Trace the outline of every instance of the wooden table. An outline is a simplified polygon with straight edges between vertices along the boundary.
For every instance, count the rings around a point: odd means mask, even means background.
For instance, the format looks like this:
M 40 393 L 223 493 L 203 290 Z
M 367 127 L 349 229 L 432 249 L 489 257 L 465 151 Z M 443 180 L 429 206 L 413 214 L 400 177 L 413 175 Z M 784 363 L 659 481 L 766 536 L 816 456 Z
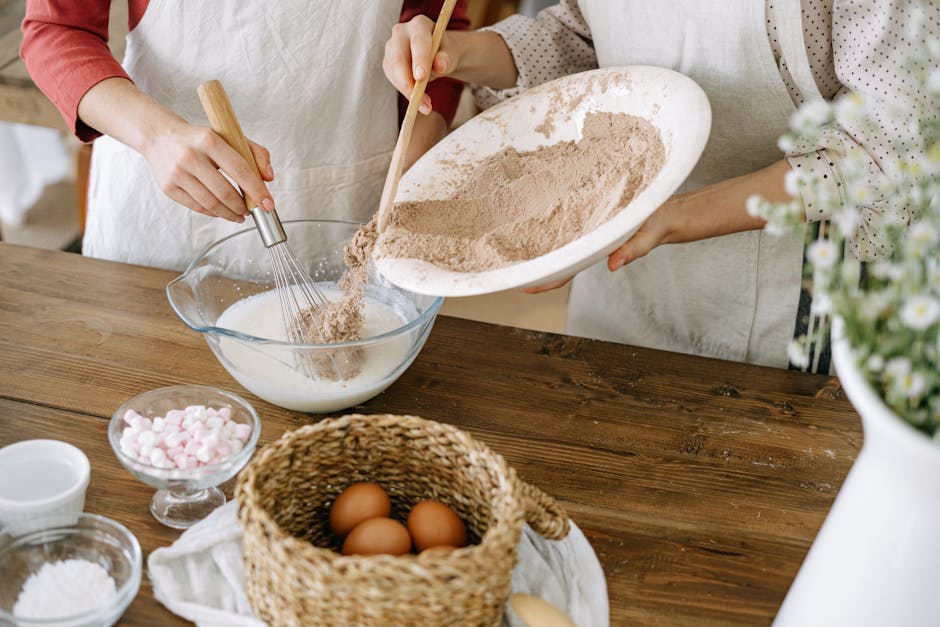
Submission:
M 810 375 L 439 317 L 424 349 L 406 373 L 388 391 L 354 411 L 411 413 L 461 426 L 505 456 L 523 477 L 559 499 L 591 540 L 608 578 L 612 625 L 768 624 L 779 606 L 861 444 L 860 422 L 834 378 Z M 137 481 L 117 463 L 106 438 L 107 419 L 124 400 L 145 390 L 170 384 L 197 383 L 234 389 L 254 403 L 264 419 L 260 445 L 318 418 L 277 408 L 240 389 L 215 360 L 202 338 L 175 317 L 163 293 L 172 272 L 88 259 L 69 254 L 0 244 L 0 445 L 27 438 L 52 437 L 78 444 L 93 462 L 85 509 L 120 520 L 139 537 L 145 553 L 172 542 L 179 534 L 155 522 L 147 509 L 152 489 Z M 183 624 L 155 601 L 146 576 L 139 595 L 124 617 L 124 624 Z

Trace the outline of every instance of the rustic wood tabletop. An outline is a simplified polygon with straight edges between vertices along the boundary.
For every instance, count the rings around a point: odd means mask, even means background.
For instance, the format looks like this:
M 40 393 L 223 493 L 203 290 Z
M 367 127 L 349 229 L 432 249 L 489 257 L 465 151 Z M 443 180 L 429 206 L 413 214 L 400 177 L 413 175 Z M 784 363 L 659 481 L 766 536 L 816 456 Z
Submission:
M 382 395 L 348 412 L 414 414 L 460 426 L 505 456 L 524 478 L 560 500 L 591 541 L 608 581 L 612 625 L 770 624 L 862 442 L 860 423 L 836 379 L 449 318 L 439 317 L 422 352 L 405 374 Z M 117 519 L 138 536 L 145 553 L 173 542 L 180 532 L 159 525 L 147 509 L 153 491 L 122 468 L 109 447 L 105 429 L 112 413 L 126 399 L 145 390 L 172 384 L 197 383 L 227 388 L 243 395 L 258 408 L 264 424 L 259 446 L 266 445 L 286 431 L 319 419 L 270 405 L 242 389 L 222 369 L 199 334 L 187 328 L 173 313 L 163 291 L 173 272 L 83 258 L 76 255 L 0 244 L 0 445 L 35 437 L 59 438 L 81 447 L 93 463 L 85 510 Z M 146 575 L 139 594 L 121 622 L 128 625 L 185 624 L 155 601 Z

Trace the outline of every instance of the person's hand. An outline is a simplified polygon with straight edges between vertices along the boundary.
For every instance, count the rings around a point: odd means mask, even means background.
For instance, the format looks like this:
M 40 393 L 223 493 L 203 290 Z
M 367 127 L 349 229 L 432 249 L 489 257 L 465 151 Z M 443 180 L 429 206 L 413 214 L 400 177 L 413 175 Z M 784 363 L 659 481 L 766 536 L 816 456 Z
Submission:
M 396 24 L 392 30 L 392 34 L 385 46 L 383 69 L 387 78 L 398 91 L 408 99 L 416 82 L 429 74 L 431 81 L 441 76 L 448 76 L 457 68 L 458 54 L 456 46 L 451 46 L 448 34 L 445 33 L 438 51 L 431 61 L 431 47 L 434 22 L 424 15 L 419 15 L 406 23 Z M 432 109 L 431 98 L 425 93 L 418 111 L 428 115 Z
M 168 197 L 198 213 L 241 223 L 249 212 L 241 195 L 219 171 L 223 171 L 249 196 L 270 212 L 274 208 L 274 201 L 264 182 L 273 180 L 274 174 L 267 149 L 249 140 L 249 144 L 263 178 L 259 177 L 242 156 L 210 128 L 189 124 L 179 119 L 162 132 L 157 133 L 142 152 L 150 164 L 158 184 Z
M 615 271 L 646 255 L 661 244 L 697 241 L 713 237 L 762 228 L 767 224 L 762 218 L 751 216 L 746 209 L 747 199 L 756 193 L 774 202 L 787 202 L 792 200 L 783 183 L 784 177 L 790 168 L 786 160 L 780 160 L 760 170 L 712 184 L 691 192 L 673 196 L 649 216 L 625 243 L 609 255 L 607 264 L 610 271 Z M 570 279 L 522 290 L 533 294 L 555 289 L 566 284 Z

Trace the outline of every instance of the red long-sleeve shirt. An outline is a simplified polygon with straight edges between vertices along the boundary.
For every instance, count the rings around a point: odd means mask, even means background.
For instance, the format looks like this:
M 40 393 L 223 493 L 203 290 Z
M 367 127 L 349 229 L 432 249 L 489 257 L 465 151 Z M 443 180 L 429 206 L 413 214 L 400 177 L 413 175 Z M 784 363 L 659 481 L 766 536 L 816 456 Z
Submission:
M 25 18 L 22 25 L 23 39 L 20 53 L 34 82 L 56 106 L 73 132 L 83 141 L 90 141 L 101 134 L 78 119 L 78 104 L 87 91 L 97 83 L 111 77 L 130 78 L 112 55 L 107 45 L 110 0 L 84 0 L 80 2 L 65 0 L 27 0 Z M 434 107 L 450 124 L 457 108 L 462 84 L 452 79 L 438 79 L 426 88 Z M 443 5 L 443 0 L 404 0 L 400 21 L 407 21 L 420 14 L 436 19 Z M 465 30 L 470 27 L 466 0 L 458 0 L 449 26 L 450 30 Z M 133 31 L 145 13 L 150 0 L 129 0 L 128 29 Z

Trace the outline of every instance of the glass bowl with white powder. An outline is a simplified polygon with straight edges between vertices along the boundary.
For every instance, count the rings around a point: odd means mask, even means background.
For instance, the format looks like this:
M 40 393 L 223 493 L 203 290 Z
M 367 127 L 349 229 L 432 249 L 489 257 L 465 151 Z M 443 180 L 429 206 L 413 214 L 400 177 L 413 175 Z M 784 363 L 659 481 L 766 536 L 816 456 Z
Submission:
M 136 595 L 141 581 L 142 553 L 136 537 L 120 523 L 98 515 L 83 513 L 75 524 L 48 528 L 12 539 L 0 540 L 0 624 L 27 627 L 63 627 L 108 626 L 117 622 Z
M 362 325 L 357 339 L 334 343 L 300 344 L 288 342 L 269 254 L 253 227 L 217 242 L 195 258 L 185 272 L 166 287 L 171 307 L 190 328 L 202 333 L 218 361 L 244 388 L 274 405 L 301 412 L 330 412 L 352 407 L 381 393 L 408 368 L 425 343 L 443 299 L 411 292 L 394 286 L 370 268 L 365 281 Z M 288 245 L 323 294 L 334 303 L 343 297 L 338 284 L 347 270 L 344 251 L 359 229 L 359 223 L 325 220 L 284 221 Z M 309 364 L 343 364 L 338 376 L 326 376 L 323 370 Z

